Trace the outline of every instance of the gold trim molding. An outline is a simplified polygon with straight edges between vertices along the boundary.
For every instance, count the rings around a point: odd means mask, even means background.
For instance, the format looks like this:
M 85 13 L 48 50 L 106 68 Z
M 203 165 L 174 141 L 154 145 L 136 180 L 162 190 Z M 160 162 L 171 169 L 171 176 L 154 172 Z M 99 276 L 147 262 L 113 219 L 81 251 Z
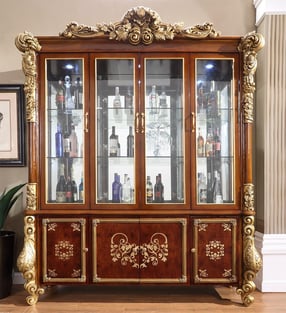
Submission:
M 40 51 L 41 47 L 37 39 L 29 32 L 25 32 L 18 35 L 15 40 L 15 44 L 19 51 L 23 52 L 22 59 L 22 68 L 25 75 L 25 80 L 24 87 L 26 102 L 26 118 L 27 122 L 36 122 L 37 110 L 37 104 L 35 96 L 36 92 L 36 77 L 37 73 L 36 68 L 36 52 Z
M 254 103 L 255 81 L 254 77 L 257 67 L 257 52 L 262 49 L 265 43 L 263 35 L 253 32 L 246 34 L 242 39 L 237 49 L 243 54 L 243 71 L 242 94 L 242 104 L 244 123 L 253 123 L 254 119 Z
M 94 26 L 81 25 L 76 22 L 72 22 L 66 26 L 66 29 L 59 35 L 66 38 L 91 38 L 107 36 L 112 40 L 122 41 L 126 41 L 133 45 L 143 44 L 148 45 L 152 44 L 154 40 L 160 41 L 165 40 L 171 40 L 176 37 L 197 39 L 206 38 L 214 38 L 219 36 L 219 32 L 216 31 L 211 23 L 206 23 L 202 25 L 196 25 L 192 27 L 184 28 L 182 23 L 168 24 L 162 22 L 160 16 L 154 11 L 149 8 L 139 6 L 130 9 L 126 12 L 121 21 L 109 24 L 103 23 L 99 23 Z
M 37 183 L 28 183 L 27 186 L 26 203 L 26 210 L 34 210 L 34 212 L 37 208 Z
M 23 276 L 26 282 L 23 286 L 30 295 L 25 299 L 29 305 L 33 305 L 37 303 L 39 295 L 44 294 L 44 289 L 38 286 L 36 282 L 37 281 L 36 268 L 36 259 L 35 236 L 36 229 L 35 224 L 35 216 L 26 216 L 24 219 L 24 246 L 17 260 L 17 264 L 18 268 L 23 274 Z

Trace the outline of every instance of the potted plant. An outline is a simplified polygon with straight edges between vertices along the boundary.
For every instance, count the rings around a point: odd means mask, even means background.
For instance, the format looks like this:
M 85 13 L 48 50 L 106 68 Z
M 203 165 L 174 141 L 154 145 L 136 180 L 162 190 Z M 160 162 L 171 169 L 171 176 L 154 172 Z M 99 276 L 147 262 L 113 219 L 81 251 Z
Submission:
M 16 193 L 26 184 L 24 183 L 11 188 L 8 191 L 4 190 L 0 197 L 0 299 L 8 296 L 11 292 L 13 273 L 14 252 L 15 232 L 6 230 L 3 229 L 6 220 L 10 210 L 13 206 L 21 194 L 22 193 Z

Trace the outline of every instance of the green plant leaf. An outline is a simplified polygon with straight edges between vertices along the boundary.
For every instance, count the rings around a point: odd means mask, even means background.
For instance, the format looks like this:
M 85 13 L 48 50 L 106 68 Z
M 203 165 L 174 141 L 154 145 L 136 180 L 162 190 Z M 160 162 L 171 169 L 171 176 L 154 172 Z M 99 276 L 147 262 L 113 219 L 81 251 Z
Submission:
M 6 188 L 3 192 L 0 197 L 0 229 L 2 229 L 10 210 L 21 194 L 22 193 L 16 194 L 26 183 L 22 183 L 24 184 L 20 184 L 12 188 L 6 192 Z

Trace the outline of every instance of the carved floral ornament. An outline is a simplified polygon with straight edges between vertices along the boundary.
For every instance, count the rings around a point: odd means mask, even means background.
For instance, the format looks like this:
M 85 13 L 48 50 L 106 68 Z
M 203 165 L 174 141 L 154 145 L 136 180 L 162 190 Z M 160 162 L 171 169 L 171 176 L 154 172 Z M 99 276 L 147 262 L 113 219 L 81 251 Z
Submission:
M 157 41 L 172 39 L 176 37 L 191 38 L 206 38 L 208 37 L 213 38 L 219 36 L 219 33 L 215 31 L 211 23 L 206 23 L 202 25 L 196 25 L 192 27 L 186 28 L 183 27 L 183 23 L 168 24 L 162 22 L 160 16 L 154 11 L 149 8 L 138 6 L 127 11 L 120 22 L 112 23 L 108 24 L 104 23 L 99 23 L 94 26 L 79 25 L 77 22 L 71 22 L 61 34 L 60 32 L 60 36 L 68 38 L 93 38 L 103 36 L 109 36 L 109 39 L 114 39 L 120 41 L 127 41 L 133 45 L 137 45 L 141 43 L 145 45 L 151 44 L 155 40 L 159 40 Z

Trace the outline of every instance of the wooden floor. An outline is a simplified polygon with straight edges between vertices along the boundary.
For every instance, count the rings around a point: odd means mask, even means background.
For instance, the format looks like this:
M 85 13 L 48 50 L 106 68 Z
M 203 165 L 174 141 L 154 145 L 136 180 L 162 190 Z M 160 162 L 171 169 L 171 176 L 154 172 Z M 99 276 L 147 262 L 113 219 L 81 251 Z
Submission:
M 46 294 L 41 296 L 39 302 L 34 306 L 28 306 L 25 301 L 26 293 L 22 286 L 18 285 L 13 287 L 11 296 L 0 300 L 0 313 L 62 313 L 66 312 L 81 313 L 153 313 L 185 313 L 189 312 L 222 313 L 236 312 L 259 313 L 273 313 L 286 312 L 286 293 L 261 293 L 257 291 L 254 293 L 255 303 L 248 307 L 244 307 L 241 303 L 240 297 L 236 295 L 234 289 L 225 287 L 214 288 L 212 287 L 157 287 L 146 286 L 142 287 L 108 287 L 104 286 L 88 287 L 54 287 L 47 291 Z

